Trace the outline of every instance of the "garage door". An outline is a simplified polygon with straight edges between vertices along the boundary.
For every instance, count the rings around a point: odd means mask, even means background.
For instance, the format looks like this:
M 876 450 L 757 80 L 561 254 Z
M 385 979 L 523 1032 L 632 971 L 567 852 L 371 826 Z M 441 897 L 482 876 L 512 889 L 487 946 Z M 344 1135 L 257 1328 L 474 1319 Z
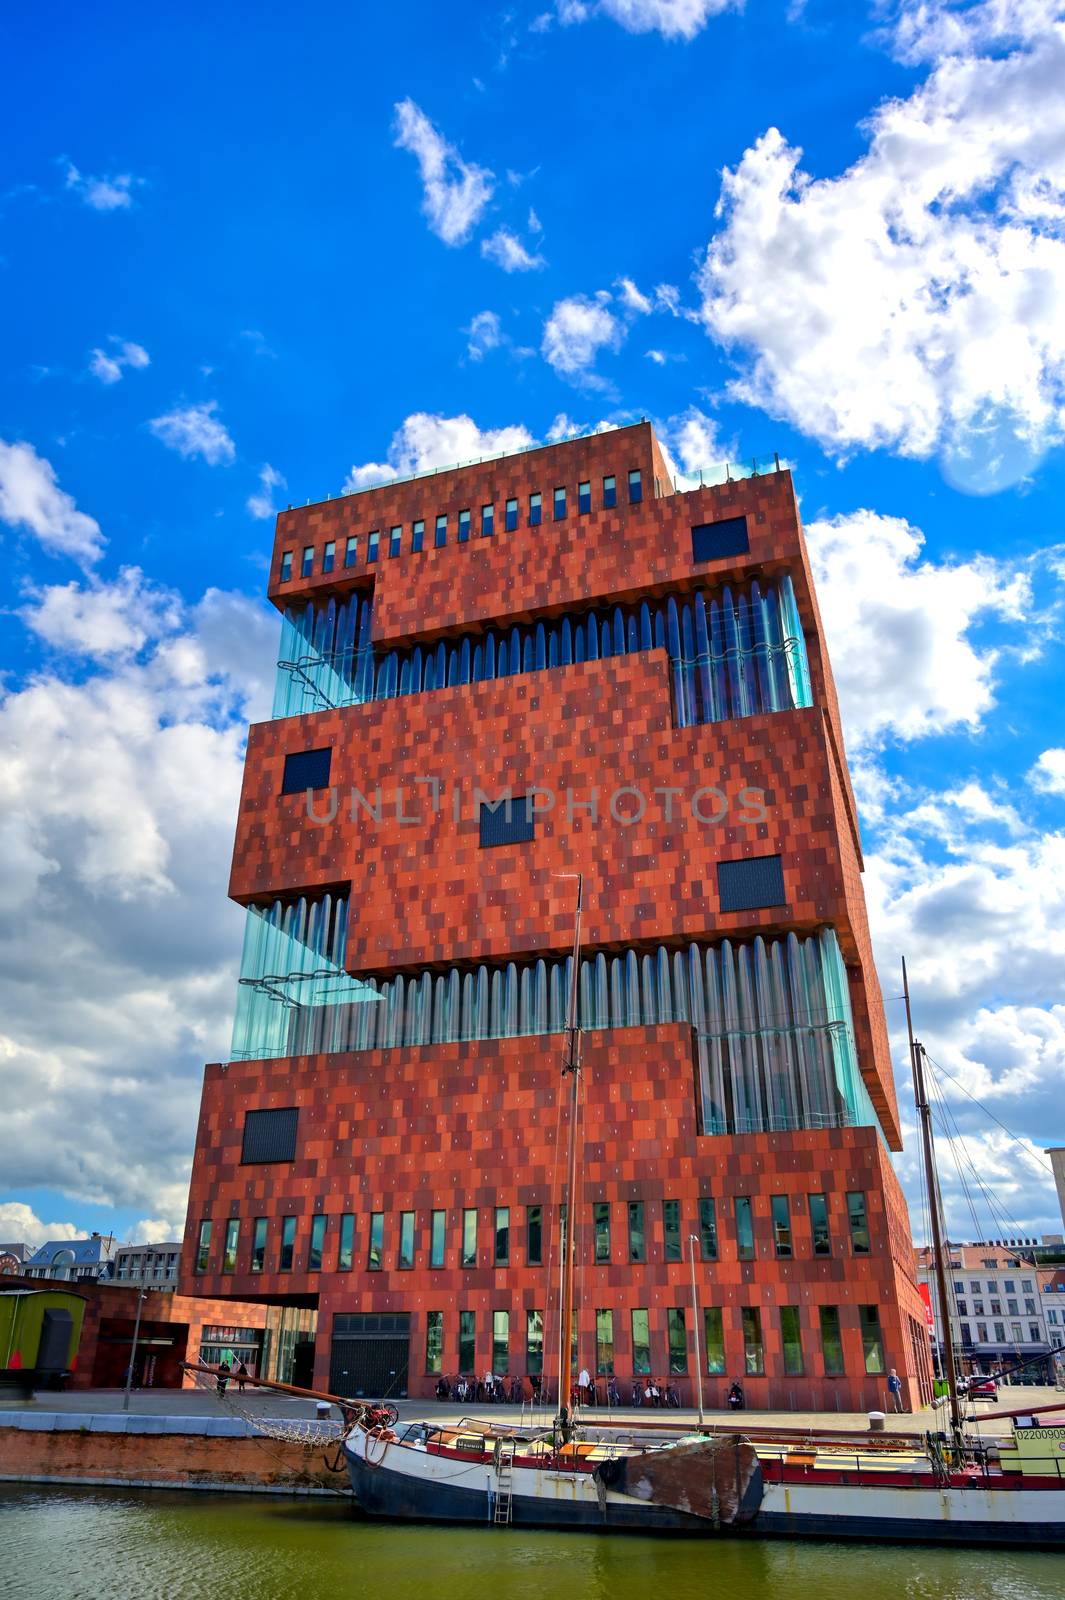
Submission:
M 409 1333 L 409 1314 L 334 1314 L 330 1352 L 330 1392 L 347 1397 L 373 1399 L 393 1399 L 406 1397 L 408 1389 Z

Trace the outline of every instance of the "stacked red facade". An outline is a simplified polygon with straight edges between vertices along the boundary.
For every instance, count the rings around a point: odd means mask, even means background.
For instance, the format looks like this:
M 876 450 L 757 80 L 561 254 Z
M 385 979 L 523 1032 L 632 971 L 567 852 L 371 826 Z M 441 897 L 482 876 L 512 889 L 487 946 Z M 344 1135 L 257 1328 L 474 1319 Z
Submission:
M 641 425 L 349 496 L 280 515 L 269 592 L 278 608 L 373 590 L 373 646 L 399 649 L 587 610 L 790 576 L 805 637 L 812 705 L 677 727 L 668 655 L 660 648 L 286 717 L 251 729 L 229 892 L 247 906 L 336 891 L 350 895 L 345 970 L 374 979 L 566 956 L 572 938 L 572 872 L 585 875 L 585 952 L 644 951 L 833 929 L 845 964 L 857 1063 L 875 1114 L 866 1124 L 766 1132 L 704 1133 L 692 1024 L 677 1021 L 588 1032 L 584 1039 L 583 1202 L 575 1221 L 580 1297 L 578 1365 L 612 1369 L 625 1395 L 650 1372 L 694 1395 L 696 1320 L 708 1404 L 738 1377 L 751 1404 L 849 1409 L 883 1403 L 888 1368 L 896 1367 L 914 1404 L 927 1386 L 927 1345 L 905 1205 L 886 1150 L 900 1145 L 887 1037 L 864 905 L 859 837 L 836 700 L 790 476 L 786 471 L 676 493 L 651 427 Z M 206 1068 L 182 1271 L 185 1292 L 317 1306 L 316 1382 L 358 1388 L 379 1330 L 401 1391 L 424 1395 L 464 1368 L 526 1374 L 542 1357 L 526 1340 L 540 1313 L 548 1371 L 558 1356 L 559 1038 L 537 1034 L 229 1063 Z M 779 856 L 784 901 L 741 911 L 721 910 L 717 865 Z M 477 795 L 540 793 L 533 838 L 483 848 Z M 242 1162 L 247 1111 L 299 1109 L 292 1160 Z M 330 749 L 329 793 L 282 794 L 286 756 Z M 745 551 L 696 561 L 692 529 L 745 520 Z M 814 1226 L 809 1197 L 825 1196 L 829 1240 Z M 754 1251 L 747 1247 L 736 1203 L 750 1201 Z M 538 1261 L 526 1222 L 536 1206 L 543 1217 Z M 543 495 L 543 522 L 528 524 L 529 495 Z M 707 1201 L 714 1200 L 715 1248 L 704 1235 Z M 481 507 L 495 507 L 491 536 L 480 534 Z M 471 511 L 471 537 L 456 542 L 461 511 Z M 566 488 L 565 517 L 551 518 L 557 487 Z M 630 1222 L 639 1216 L 644 1249 L 631 1249 Z M 697 1317 L 692 1308 L 689 1251 L 695 1249 Z M 518 502 L 518 527 L 505 530 L 506 502 Z M 424 522 L 424 548 L 411 551 L 410 530 Z M 342 565 L 348 539 L 357 539 L 358 560 Z M 376 562 L 364 559 L 370 533 L 378 532 Z M 431 548 L 438 516 L 448 542 Z M 281 1256 L 283 1218 L 294 1247 Z M 602 503 L 612 477 L 617 504 Z

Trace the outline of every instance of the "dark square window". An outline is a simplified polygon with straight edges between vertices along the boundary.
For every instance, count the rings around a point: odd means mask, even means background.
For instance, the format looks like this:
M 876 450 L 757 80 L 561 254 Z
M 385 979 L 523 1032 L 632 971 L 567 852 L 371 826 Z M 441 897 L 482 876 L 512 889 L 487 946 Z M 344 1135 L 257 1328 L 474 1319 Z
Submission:
M 616 475 L 608 475 L 603 478 L 603 505 L 605 509 L 610 509 L 615 507 L 617 503 Z
M 402 525 L 391 527 L 389 539 L 389 556 L 392 558 L 398 557 L 401 553 L 402 539 Z
M 423 550 L 424 536 L 424 520 L 418 519 L 412 525 L 412 532 L 411 547 L 412 553 L 419 553 Z
M 291 580 L 293 555 L 292 551 L 285 551 L 282 555 L 280 571 L 280 581 L 285 582 Z
M 458 542 L 467 542 L 470 536 L 471 518 L 470 510 L 460 510 L 458 518 Z
M 527 804 L 527 796 L 518 796 L 508 800 L 504 798 L 493 805 L 482 803 L 480 809 L 480 844 L 482 848 L 499 845 L 521 843 L 533 840 L 535 836 L 534 817 Z
M 629 504 L 641 503 L 643 497 L 642 488 L 642 475 L 640 469 L 631 469 L 628 475 Z
M 358 541 L 357 536 L 350 536 L 346 542 L 344 566 L 350 567 L 356 564 L 358 557 Z
M 580 514 L 585 514 L 590 512 L 591 508 L 591 484 L 589 480 L 578 484 L 578 508 Z
M 329 541 L 324 545 L 322 570 L 324 575 L 330 573 L 334 570 L 335 564 L 335 541 Z
M 494 531 L 494 504 L 487 504 L 482 506 L 481 513 L 481 527 L 480 531 L 482 536 L 491 536 Z
M 516 498 L 511 498 L 506 501 L 505 508 L 505 531 L 510 532 L 516 530 L 518 525 L 518 502 Z
M 245 1112 L 241 1164 L 264 1164 L 293 1161 L 295 1157 L 298 1117 L 298 1107 L 275 1109 L 251 1110 Z
M 331 747 L 322 749 L 294 753 L 286 756 L 283 777 L 282 794 L 302 793 L 308 789 L 315 790 L 329 787 L 330 780 L 331 760 Z
M 772 855 L 729 862 L 719 862 L 717 866 L 719 904 L 721 912 L 738 912 L 786 905 L 786 898 L 780 855 Z
M 367 562 L 372 563 L 376 562 L 378 558 L 379 546 L 379 530 L 372 530 L 367 537 Z
M 304 547 L 301 566 L 301 577 L 308 577 L 313 574 L 314 556 L 314 547 Z
M 692 554 L 694 562 L 704 562 L 727 556 L 749 553 L 749 541 L 746 516 L 741 516 L 703 525 L 692 525 Z

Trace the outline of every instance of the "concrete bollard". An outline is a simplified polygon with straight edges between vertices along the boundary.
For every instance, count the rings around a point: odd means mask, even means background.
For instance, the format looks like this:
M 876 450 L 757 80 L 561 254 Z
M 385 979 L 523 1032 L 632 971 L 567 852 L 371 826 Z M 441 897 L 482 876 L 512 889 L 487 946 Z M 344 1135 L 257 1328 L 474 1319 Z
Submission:
M 876 1410 L 868 1412 L 869 1432 L 885 1432 L 885 1412 Z

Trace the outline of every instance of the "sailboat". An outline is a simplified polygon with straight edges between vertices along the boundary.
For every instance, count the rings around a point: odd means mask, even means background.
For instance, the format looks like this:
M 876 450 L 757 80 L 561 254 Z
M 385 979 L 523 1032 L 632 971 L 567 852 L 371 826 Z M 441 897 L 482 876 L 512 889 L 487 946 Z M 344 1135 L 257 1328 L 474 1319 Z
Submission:
M 518 1427 L 470 1418 L 445 1427 L 420 1420 L 398 1431 L 393 1408 L 368 1406 L 361 1411 L 342 1443 L 354 1496 L 365 1513 L 383 1518 L 542 1527 L 584 1527 L 616 1530 L 708 1532 L 742 1526 L 756 1518 L 762 1499 L 762 1471 L 755 1446 L 741 1434 L 662 1436 L 631 1442 L 604 1428 L 585 1428 L 566 1404 L 572 1377 L 569 1329 L 573 1327 L 575 1224 L 563 1227 L 557 1415 L 543 1426 Z M 576 1219 L 580 1161 L 578 1126 L 581 1062 L 578 992 L 583 882 L 578 874 L 573 954 L 562 1076 L 570 1105 L 565 1185 L 566 1219 Z

